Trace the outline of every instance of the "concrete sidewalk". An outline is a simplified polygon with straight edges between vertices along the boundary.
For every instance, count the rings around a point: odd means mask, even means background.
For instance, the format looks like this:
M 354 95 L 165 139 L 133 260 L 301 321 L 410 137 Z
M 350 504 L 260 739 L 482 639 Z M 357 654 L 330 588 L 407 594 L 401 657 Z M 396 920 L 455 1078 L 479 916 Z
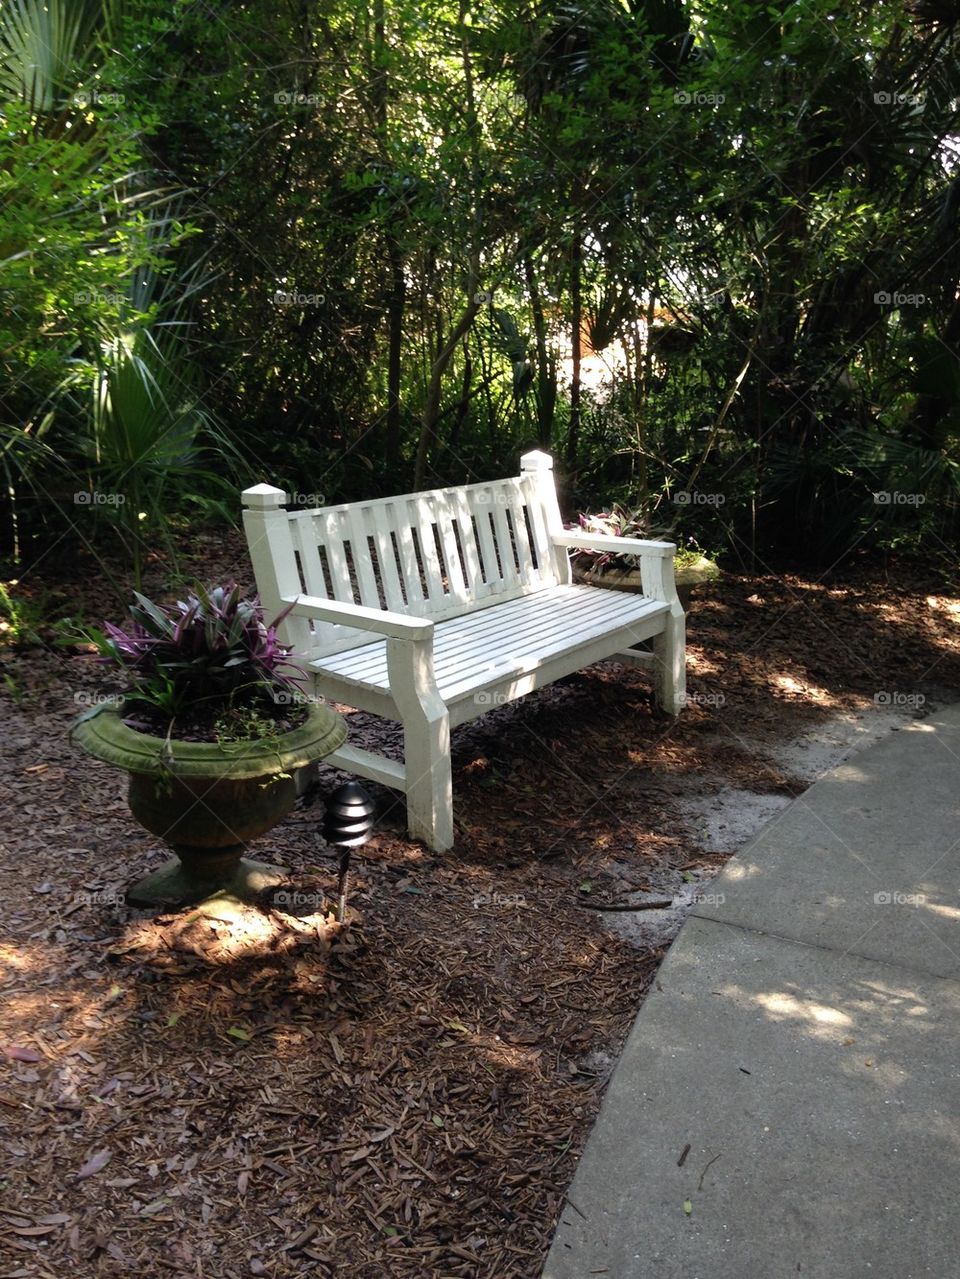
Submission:
M 907 1279 L 960 1277 L 960 842 L 960 705 L 896 732 L 826 775 L 771 822 L 710 888 L 726 897 L 719 905 L 695 907 L 663 964 L 628 1039 L 569 1193 L 544 1272 L 545 1279 Z

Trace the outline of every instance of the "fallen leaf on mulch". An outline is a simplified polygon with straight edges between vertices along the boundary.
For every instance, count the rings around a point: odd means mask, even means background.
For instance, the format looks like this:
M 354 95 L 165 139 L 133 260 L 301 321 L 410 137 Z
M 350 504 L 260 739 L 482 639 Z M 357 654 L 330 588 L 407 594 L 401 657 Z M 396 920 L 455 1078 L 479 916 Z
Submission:
M 77 1172 L 76 1177 L 78 1181 L 84 1180 L 102 1171 L 112 1159 L 112 1152 L 108 1147 L 98 1151 L 87 1160 Z
M 4 1046 L 1 1051 L 8 1057 L 14 1060 L 30 1063 L 34 1063 L 38 1062 L 42 1059 L 42 1055 L 32 1048 L 19 1046 Z

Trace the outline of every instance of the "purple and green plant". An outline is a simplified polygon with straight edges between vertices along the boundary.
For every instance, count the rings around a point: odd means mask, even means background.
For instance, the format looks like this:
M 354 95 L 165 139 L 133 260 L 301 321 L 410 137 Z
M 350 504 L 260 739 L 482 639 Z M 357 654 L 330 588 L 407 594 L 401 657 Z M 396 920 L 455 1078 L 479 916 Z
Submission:
M 689 536 L 681 543 L 669 528 L 652 528 L 639 513 L 634 514 L 618 504 L 614 504 L 609 511 L 595 514 L 579 514 L 577 524 L 568 525 L 569 530 L 579 528 L 589 533 L 615 537 L 664 540 L 677 540 L 677 549 L 674 556 L 674 565 L 677 569 L 695 565 L 699 568 L 706 566 L 718 575 L 719 571 L 714 563 L 715 553 L 704 550 L 693 536 Z M 571 559 L 581 571 L 599 574 L 613 570 L 625 570 L 638 567 L 642 558 L 636 554 L 594 550 L 584 547 L 572 551 Z
M 645 539 L 651 536 L 642 515 L 633 513 L 618 504 L 614 504 L 609 511 L 595 514 L 579 514 L 577 524 L 569 527 L 579 528 L 591 534 Z M 573 552 L 572 559 L 581 570 L 602 573 L 614 568 L 636 567 L 640 562 L 640 557 L 636 555 L 594 550 L 587 548 L 578 548 Z
M 198 709 L 210 715 L 270 699 L 278 702 L 275 694 L 293 691 L 303 671 L 290 657 L 290 648 L 278 641 L 277 628 L 289 609 L 268 624 L 258 597 L 244 597 L 239 586 L 230 582 L 205 589 L 200 586 L 172 607 L 162 607 L 138 592 L 129 610 L 130 624 L 122 627 L 106 622 L 104 631 L 89 630 L 86 637 L 97 646 L 101 659 L 117 668 L 126 679 L 125 704 L 151 707 L 171 720 Z

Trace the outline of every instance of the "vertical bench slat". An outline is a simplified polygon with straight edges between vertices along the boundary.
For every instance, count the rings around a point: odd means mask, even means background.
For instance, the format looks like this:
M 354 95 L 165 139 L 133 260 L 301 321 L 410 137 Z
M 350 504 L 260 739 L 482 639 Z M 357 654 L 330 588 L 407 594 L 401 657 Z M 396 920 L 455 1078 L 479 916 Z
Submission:
M 306 593 L 327 599 L 327 588 L 316 538 L 316 527 L 313 517 L 296 516 L 288 519 L 295 548 L 299 557 Z M 321 650 L 336 638 L 335 629 L 328 624 L 313 620 L 311 627 L 316 644 Z
M 348 525 L 353 569 L 360 595 L 360 602 L 365 606 L 373 608 L 381 608 L 381 602 L 368 544 L 368 536 L 372 536 L 374 531 L 369 508 L 358 504 L 348 507 Z
M 394 514 L 396 539 L 402 573 L 402 578 L 410 611 L 415 614 L 424 611 L 425 595 L 414 545 L 412 529 L 408 514 L 408 504 L 396 502 L 392 507 Z
M 509 526 L 506 516 L 503 487 L 499 484 L 492 486 L 494 500 L 491 506 L 491 516 L 500 560 L 502 581 L 508 586 L 514 586 L 520 583 Z
M 470 597 L 464 574 L 453 526 L 455 508 L 448 493 L 439 494 L 434 503 L 434 509 L 437 527 L 446 568 L 448 603 L 454 600 L 460 603 L 467 603 Z
M 453 506 L 466 568 L 468 590 L 471 597 L 479 599 L 490 593 L 490 589 L 485 582 L 481 569 L 481 556 L 473 523 L 471 510 L 463 489 L 457 489 L 453 495 Z
M 523 509 L 524 497 L 519 481 L 514 479 L 503 483 L 509 484 L 513 499 L 505 508 L 513 528 L 515 542 L 520 564 L 520 577 L 525 586 L 532 587 L 538 584 L 539 574 L 534 562 Z
M 355 600 L 343 543 L 343 522 L 339 510 L 320 510 L 314 518 L 318 543 L 324 547 L 329 570 L 334 600 L 354 604 Z
M 378 503 L 371 508 L 371 518 L 381 580 L 388 609 L 397 612 L 406 612 L 407 608 L 390 533 L 397 529 L 396 514 L 393 503 Z
M 414 495 L 409 501 L 412 528 L 419 546 L 426 586 L 426 593 L 430 612 L 435 612 L 443 607 L 446 599 L 442 570 L 438 557 L 433 528 L 435 521 L 432 505 L 424 495 Z
M 476 521 L 478 542 L 483 563 L 487 594 L 493 594 L 498 583 L 502 583 L 501 573 L 498 567 L 496 549 L 491 528 L 490 515 L 492 508 L 492 492 L 490 485 L 482 488 L 471 488 L 466 495 L 469 509 Z
M 302 568 L 306 592 L 323 598 L 327 597 L 326 583 L 322 569 L 318 545 L 315 539 L 313 522 L 312 518 L 296 517 L 290 519 L 291 530 L 295 546 Z
M 538 574 L 542 581 L 553 585 L 557 580 L 555 565 L 555 554 L 550 537 L 542 504 L 537 488 L 536 480 L 533 474 L 526 473 L 520 477 L 520 486 L 529 514 L 538 566 Z

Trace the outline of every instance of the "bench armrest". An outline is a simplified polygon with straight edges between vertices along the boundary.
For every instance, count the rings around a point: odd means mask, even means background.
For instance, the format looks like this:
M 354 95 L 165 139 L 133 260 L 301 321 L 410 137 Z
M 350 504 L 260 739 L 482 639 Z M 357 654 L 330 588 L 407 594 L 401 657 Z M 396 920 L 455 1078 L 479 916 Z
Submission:
M 333 624 L 342 625 L 379 633 L 391 638 L 410 640 L 425 640 L 432 637 L 434 625 L 432 621 L 385 610 L 328 600 L 304 594 L 295 596 L 283 597 L 282 601 L 294 616 L 306 617 Z
M 565 530 L 552 535 L 553 544 L 564 547 L 589 549 L 604 552 L 643 555 L 653 555 L 672 558 L 677 550 L 674 543 L 617 536 L 588 533 L 583 530 Z
M 677 594 L 674 575 L 674 558 L 677 547 L 672 543 L 609 535 L 593 534 L 580 530 L 567 530 L 553 535 L 554 545 L 571 548 L 580 548 L 639 557 L 642 589 L 645 596 L 665 602 L 682 617 L 682 608 Z

